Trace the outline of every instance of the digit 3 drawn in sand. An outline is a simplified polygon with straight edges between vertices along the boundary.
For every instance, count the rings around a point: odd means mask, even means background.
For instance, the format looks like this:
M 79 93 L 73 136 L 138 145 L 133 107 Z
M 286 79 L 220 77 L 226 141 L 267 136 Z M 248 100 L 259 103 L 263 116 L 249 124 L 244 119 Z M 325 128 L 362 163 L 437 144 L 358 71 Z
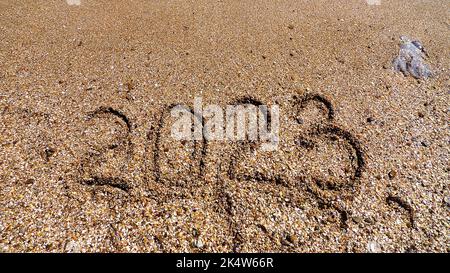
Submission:
M 129 119 L 121 112 L 110 107 L 102 107 L 86 116 L 87 127 L 83 133 L 83 137 L 86 138 L 87 150 L 83 156 L 79 167 L 80 179 L 80 184 L 91 186 L 105 186 L 118 189 L 127 192 L 131 189 L 131 184 L 126 180 L 125 176 L 127 173 L 127 165 L 133 150 L 129 135 L 132 129 L 132 125 Z
M 192 122 L 188 124 L 194 124 L 194 119 L 203 123 L 202 118 L 189 107 L 177 104 L 173 104 L 164 108 L 159 118 L 157 126 L 154 131 L 147 135 L 154 138 L 153 157 L 153 174 L 155 182 L 168 186 L 185 187 L 189 185 L 191 187 L 201 183 L 204 172 L 204 157 L 207 151 L 207 142 L 205 138 L 201 140 L 178 140 L 171 136 L 171 130 L 175 117 L 171 117 L 171 111 L 176 108 L 185 112 L 191 115 Z M 192 126 L 191 131 L 195 129 Z
M 302 123 L 302 114 L 309 105 L 316 104 L 325 109 L 325 118 L 322 122 L 315 124 L 310 124 L 305 133 L 297 139 L 296 144 L 310 152 L 320 153 L 320 150 L 326 151 L 324 158 L 319 161 L 322 166 L 329 161 L 328 170 L 321 168 L 317 169 L 319 172 L 312 172 L 313 176 L 306 179 L 310 190 L 318 197 L 331 202 L 336 197 L 341 197 L 344 193 L 351 193 L 358 183 L 365 166 L 365 163 L 360 143 L 351 133 L 335 125 L 335 113 L 332 105 L 328 100 L 321 96 L 316 94 L 308 94 L 295 100 L 297 107 L 297 122 Z M 331 168 L 335 168 L 338 163 L 342 172 L 334 172 L 335 176 L 328 175 Z M 335 152 L 319 147 L 325 145 L 333 146 Z M 339 153 L 343 154 L 341 157 L 334 160 L 328 160 Z
M 274 185 L 281 191 L 288 191 L 294 206 L 312 197 L 324 213 L 335 215 L 330 209 L 336 211 L 341 223 L 340 227 L 345 229 L 348 216 L 346 211 L 336 200 L 352 196 L 363 171 L 365 162 L 359 141 L 348 132 L 335 125 L 335 114 L 332 104 L 322 96 L 315 94 L 307 94 L 299 98 L 293 97 L 293 103 L 289 106 L 294 110 L 291 119 L 295 121 L 287 128 L 281 129 L 280 143 L 278 151 L 268 153 L 260 152 L 258 148 L 261 143 L 247 142 L 236 144 L 230 160 L 228 173 L 229 179 L 240 182 L 251 181 L 261 184 L 258 188 L 263 188 L 268 184 Z M 235 243 L 238 249 L 243 240 L 239 238 L 239 224 L 234 221 L 236 238 Z M 255 99 L 245 99 L 244 101 L 257 106 L 263 104 Z M 269 237 L 275 237 L 266 231 Z M 242 103 L 242 99 L 237 101 Z
M 349 133 L 334 124 L 334 110 L 331 103 L 321 95 L 310 94 L 294 99 L 295 118 L 300 129 L 290 136 L 286 134 L 282 136 L 287 139 L 285 145 L 281 145 L 279 153 L 258 153 L 258 143 L 246 141 L 238 144 L 239 148 L 234 152 L 230 161 L 229 178 L 240 180 L 252 180 L 292 186 L 297 184 L 298 180 L 307 180 L 310 190 L 320 197 L 330 198 L 329 192 L 341 192 L 354 187 L 361 175 L 365 165 L 362 151 L 358 140 Z M 285 160 L 281 160 L 286 166 L 267 168 L 271 165 L 258 163 L 258 168 L 252 170 L 248 168 L 241 172 L 237 169 L 244 161 L 256 156 L 258 162 L 258 154 L 261 154 L 261 161 L 268 157 L 269 159 L 276 155 L 282 156 Z M 322 111 L 323 118 L 316 113 L 311 123 L 305 120 L 302 115 L 306 108 L 311 105 Z M 325 170 L 319 166 L 325 164 L 329 158 L 339 154 L 340 158 L 331 162 L 328 167 L 337 167 L 343 169 L 339 172 L 335 172 L 337 177 L 328 174 L 334 172 L 329 169 Z M 236 102 L 252 104 L 256 106 L 263 105 L 259 100 L 247 98 Z M 302 173 L 292 168 L 295 159 L 303 160 L 296 166 L 303 166 Z M 283 150 L 287 147 L 295 147 L 295 150 Z M 286 169 L 283 174 L 277 169 Z M 335 166 L 341 163 L 345 166 Z M 268 116 L 268 124 L 270 121 L 270 116 Z M 286 154 L 294 154 L 293 156 Z

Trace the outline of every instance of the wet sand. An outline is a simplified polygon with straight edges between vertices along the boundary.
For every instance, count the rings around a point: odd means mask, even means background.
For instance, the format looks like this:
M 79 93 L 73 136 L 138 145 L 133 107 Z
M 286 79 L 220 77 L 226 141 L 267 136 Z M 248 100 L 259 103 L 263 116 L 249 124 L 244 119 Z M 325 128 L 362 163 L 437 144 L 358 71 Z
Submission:
M 81 0 L 81 5 L 69 5 L 64 1 L 0 1 L 0 251 L 5 252 L 416 252 L 448 252 L 450 216 L 448 120 L 449 98 L 449 1 L 422 1 L 382 0 L 379 6 L 369 5 L 364 1 L 200 1 L 101 1 Z M 280 106 L 280 143 L 277 151 L 262 152 L 254 145 L 223 141 L 177 142 L 170 137 L 170 117 L 167 106 L 180 103 L 192 107 L 195 97 L 201 97 L 204 105 L 215 104 L 224 107 L 248 97 L 263 104 Z M 433 78 L 421 81 L 392 70 L 392 61 L 397 55 L 402 34 L 420 40 L 429 54 L 426 60 L 433 72 Z

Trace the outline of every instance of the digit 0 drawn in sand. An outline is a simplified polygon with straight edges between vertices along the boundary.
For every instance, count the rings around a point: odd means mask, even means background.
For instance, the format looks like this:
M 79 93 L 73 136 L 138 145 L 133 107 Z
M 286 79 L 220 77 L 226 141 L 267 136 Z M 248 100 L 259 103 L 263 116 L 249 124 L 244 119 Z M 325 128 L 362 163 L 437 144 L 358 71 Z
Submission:
M 173 122 L 168 122 L 175 117 L 171 117 L 171 111 L 175 108 L 179 108 L 191 114 L 193 119 L 201 120 L 204 126 L 202 118 L 189 107 L 177 104 L 172 104 L 163 109 L 159 118 L 157 126 L 153 132 L 149 132 L 148 136 L 154 138 L 154 146 L 152 151 L 153 157 L 153 174 L 155 182 L 170 186 L 182 187 L 198 185 L 202 180 L 205 167 L 204 158 L 207 152 L 207 141 L 204 137 L 202 140 L 177 140 L 170 135 Z M 192 126 L 192 133 L 194 129 Z
M 128 193 L 131 188 L 131 184 L 124 178 L 127 172 L 127 164 L 133 151 L 133 147 L 129 135 L 132 129 L 132 125 L 129 119 L 121 111 L 108 107 L 102 107 L 87 115 L 87 127 L 83 134 L 86 139 L 87 149 L 82 157 L 79 169 L 81 184 L 91 186 L 105 186 L 121 190 Z
M 185 128 L 187 132 L 194 132 L 194 120 L 201 122 L 204 128 L 204 123 L 201 116 L 190 107 L 176 103 L 168 105 L 161 110 L 147 133 L 148 143 L 145 153 L 145 172 L 147 183 L 147 188 L 150 198 L 154 199 L 158 205 L 154 215 L 168 231 L 163 234 L 155 234 L 154 241 L 162 252 L 173 252 L 178 244 L 193 252 L 212 251 L 209 247 L 200 241 L 214 241 L 219 244 L 224 238 L 210 231 L 206 232 L 203 228 L 207 223 L 212 224 L 218 233 L 228 229 L 222 213 L 209 213 L 218 202 L 213 198 L 215 185 L 210 185 L 205 177 L 206 169 L 206 155 L 209 150 L 209 142 L 203 137 L 198 140 L 177 138 L 172 135 L 172 127 L 179 118 L 176 114 L 181 114 L 188 119 Z M 166 215 L 176 215 L 179 220 L 175 221 Z M 184 239 L 179 239 L 180 234 L 185 234 Z

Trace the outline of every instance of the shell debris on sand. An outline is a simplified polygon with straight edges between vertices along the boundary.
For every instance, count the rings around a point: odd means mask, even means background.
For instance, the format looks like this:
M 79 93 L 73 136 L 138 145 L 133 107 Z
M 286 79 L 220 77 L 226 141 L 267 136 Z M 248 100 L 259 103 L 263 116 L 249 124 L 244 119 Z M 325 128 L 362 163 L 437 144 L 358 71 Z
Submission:
M 448 21 L 449 1 L 392 0 L 369 6 L 366 1 L 293 0 L 277 1 L 152 1 L 144 0 L 122 1 L 45 1 L 45 6 L 31 5 L 27 1 L 1 0 L 0 9 L 0 252 L 425 252 L 449 252 L 448 128 L 450 47 Z M 221 109 L 238 102 L 254 105 L 280 106 L 278 150 L 263 152 L 258 142 L 244 143 L 232 141 L 179 141 L 171 137 L 172 122 L 176 120 L 167 109 L 179 104 L 191 109 L 197 96 L 202 98 L 204 108 L 213 105 Z M 398 66 L 412 77 L 404 77 L 392 69 L 392 60 L 400 54 L 397 39 L 406 33 L 412 40 L 402 45 Z M 413 78 L 430 75 L 424 62 L 434 74 L 423 81 Z M 212 118 L 205 115 L 205 124 Z
M 67 4 L 70 5 L 74 5 L 78 6 L 81 5 L 81 0 L 66 0 Z
M 420 41 L 415 40 L 413 41 L 409 38 L 405 36 L 400 37 L 401 42 L 399 56 L 393 61 L 393 65 L 395 70 L 402 73 L 406 76 L 411 76 L 417 79 L 427 78 L 433 75 L 428 65 L 425 63 L 424 58 L 427 54 L 423 46 Z

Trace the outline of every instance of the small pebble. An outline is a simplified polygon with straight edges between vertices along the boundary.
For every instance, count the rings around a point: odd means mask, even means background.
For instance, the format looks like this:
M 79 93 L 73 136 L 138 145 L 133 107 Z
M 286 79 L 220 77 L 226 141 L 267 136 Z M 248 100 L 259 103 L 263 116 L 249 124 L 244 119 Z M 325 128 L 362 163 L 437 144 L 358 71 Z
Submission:
M 298 241 L 298 237 L 294 234 L 290 234 L 287 236 L 287 240 L 294 245 L 296 245 Z
M 374 241 L 369 241 L 367 245 L 367 249 L 369 253 L 379 253 L 381 252 L 381 248 L 379 244 L 378 243 Z
M 421 142 L 421 145 L 424 147 L 429 147 L 430 145 L 431 144 L 427 141 L 425 140 Z
M 52 148 L 48 147 L 45 150 L 45 155 L 47 160 L 52 156 L 55 154 L 56 150 Z
M 31 178 L 29 180 L 28 178 L 25 182 L 26 185 L 30 185 L 35 183 L 35 180 Z
M 392 171 L 389 171 L 388 175 L 391 180 L 395 178 L 397 176 L 397 172 L 394 170 L 390 170 Z
M 446 196 L 445 198 L 444 196 L 444 202 L 449 208 L 450 206 L 450 196 Z
M 198 237 L 200 233 L 199 232 L 196 228 L 193 228 L 192 233 L 194 237 Z
M 198 239 L 194 240 L 194 244 L 193 242 L 194 247 L 199 248 L 203 248 L 204 245 L 201 239 L 200 238 L 196 238 Z
M 79 242 L 74 241 L 70 241 L 66 244 L 65 249 L 65 251 L 69 253 L 80 253 L 81 251 L 81 249 L 78 243 Z

